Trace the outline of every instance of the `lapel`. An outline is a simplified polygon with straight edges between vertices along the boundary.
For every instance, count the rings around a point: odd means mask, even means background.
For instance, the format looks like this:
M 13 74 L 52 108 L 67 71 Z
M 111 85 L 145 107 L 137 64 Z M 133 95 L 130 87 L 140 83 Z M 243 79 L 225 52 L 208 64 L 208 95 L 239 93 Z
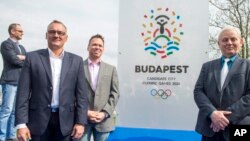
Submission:
M 101 61 L 98 75 L 97 86 L 95 93 L 95 95 L 98 94 L 99 88 L 102 86 L 100 85 L 102 76 L 105 74 L 105 70 L 106 66 L 105 68 L 105 63 L 104 63 Z M 88 60 L 85 60 L 84 63 L 85 77 L 86 75 L 87 82 L 93 91 L 94 91 L 92 83 L 91 77 L 88 66 Z
M 99 71 L 97 85 L 96 92 L 94 93 L 98 94 L 99 90 L 102 85 L 100 84 L 101 82 L 101 80 L 103 76 L 105 73 L 105 67 L 106 69 L 105 64 L 103 61 L 101 61 Z
M 237 71 L 241 65 L 242 61 L 242 59 L 237 56 L 228 73 L 223 86 L 222 89 L 223 90 L 229 83 L 232 77 Z
M 22 55 L 26 55 L 26 51 L 24 47 L 21 45 L 19 45 L 21 52 Z
M 64 55 L 62 62 L 61 74 L 60 83 L 59 87 L 61 87 L 65 78 L 67 73 L 71 67 L 72 62 L 72 58 L 65 50 Z
M 40 50 L 42 51 L 38 54 L 40 54 L 40 58 L 42 63 L 49 78 L 50 83 L 53 84 L 52 81 L 52 75 L 51 68 L 50 64 L 49 55 L 48 49 L 43 49 L 45 50 Z
M 84 62 L 84 68 L 85 76 L 87 80 L 87 82 L 93 91 L 93 87 L 91 77 L 88 66 L 88 60 L 87 58 Z
M 15 51 L 18 55 L 21 54 L 20 50 L 18 48 L 17 44 L 13 41 L 10 39 L 7 40 L 13 45 L 11 46 L 13 46 Z
M 216 61 L 215 59 L 214 65 L 214 69 L 213 67 L 214 71 L 215 79 L 217 88 L 221 91 L 221 85 L 220 81 L 221 77 L 221 67 L 222 69 L 221 63 L 221 59 L 217 59 Z

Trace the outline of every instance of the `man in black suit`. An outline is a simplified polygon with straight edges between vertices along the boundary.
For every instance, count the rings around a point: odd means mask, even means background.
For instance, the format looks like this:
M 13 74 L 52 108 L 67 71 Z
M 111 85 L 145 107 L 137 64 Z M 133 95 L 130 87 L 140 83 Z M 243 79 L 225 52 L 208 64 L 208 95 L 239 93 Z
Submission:
M 28 53 L 24 65 L 21 75 L 17 92 L 16 114 L 17 136 L 20 141 L 24 141 L 31 138 L 34 141 L 69 141 L 75 139 L 79 139 L 83 134 L 84 130 L 84 126 L 87 122 L 87 117 L 88 101 L 86 95 L 86 85 L 83 67 L 83 60 L 81 57 L 68 52 L 64 51 L 64 45 L 68 38 L 66 26 L 61 21 L 54 20 L 48 25 L 47 30 L 46 37 L 48 44 L 48 49 L 43 49 Z
M 232 124 L 245 124 L 250 125 L 250 61 L 247 59 L 241 59 L 238 54 L 243 44 L 243 40 L 240 32 L 237 28 L 231 27 L 225 27 L 220 33 L 218 39 L 218 44 L 220 49 L 222 53 L 222 57 L 218 59 L 203 64 L 199 77 L 195 86 L 194 93 L 194 98 L 197 105 L 199 109 L 199 112 L 196 127 L 196 131 L 202 134 L 202 141 L 229 141 L 229 126 Z
M 2 86 L 2 104 L 0 112 L 0 141 L 10 140 L 15 139 L 16 135 L 15 129 L 14 127 L 15 117 L 14 112 L 15 114 L 15 102 L 17 86 L 19 77 L 24 63 L 26 52 L 25 48 L 17 42 L 22 39 L 23 33 L 23 31 L 21 25 L 17 23 L 12 23 L 11 25 L 10 23 L 8 30 L 10 37 L 6 40 L 2 42 L 1 47 L 1 52 L 3 60 L 3 69 L 0 81 L 0 83 Z

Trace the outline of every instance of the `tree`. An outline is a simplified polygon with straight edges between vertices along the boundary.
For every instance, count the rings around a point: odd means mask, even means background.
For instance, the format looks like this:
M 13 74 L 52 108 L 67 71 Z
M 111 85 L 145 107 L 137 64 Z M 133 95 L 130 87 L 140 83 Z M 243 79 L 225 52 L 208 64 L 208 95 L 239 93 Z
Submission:
M 229 25 L 230 26 L 237 27 L 241 32 L 241 36 L 242 36 L 244 40 L 244 44 L 240 53 L 238 54 L 243 58 L 249 58 L 250 56 L 249 52 L 250 36 L 250 0 L 209 0 L 210 19 L 209 26 L 210 35 L 209 38 L 209 43 L 211 47 L 215 49 L 218 48 L 217 43 L 217 33 L 214 33 L 225 26 Z

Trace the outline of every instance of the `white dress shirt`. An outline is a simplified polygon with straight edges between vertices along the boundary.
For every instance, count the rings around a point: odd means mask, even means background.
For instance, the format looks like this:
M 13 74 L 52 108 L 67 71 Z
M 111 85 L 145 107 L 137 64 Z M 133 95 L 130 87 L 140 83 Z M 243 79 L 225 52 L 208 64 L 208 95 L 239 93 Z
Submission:
M 52 77 L 53 89 L 52 100 L 51 107 L 54 108 L 58 108 L 59 106 L 59 94 L 60 78 L 61 74 L 62 62 L 64 55 L 64 51 L 59 55 L 61 56 L 55 56 L 53 52 L 49 49 L 47 50 L 49 50 L 50 64 L 52 73 Z

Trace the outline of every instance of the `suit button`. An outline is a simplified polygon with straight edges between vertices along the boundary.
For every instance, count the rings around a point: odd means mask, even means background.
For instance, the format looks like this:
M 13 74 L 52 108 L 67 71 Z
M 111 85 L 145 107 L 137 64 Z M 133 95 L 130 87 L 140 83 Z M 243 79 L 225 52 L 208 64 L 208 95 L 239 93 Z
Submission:
M 51 106 L 52 105 L 48 105 L 49 109 Z
M 51 85 L 50 89 L 52 90 L 53 88 Z

